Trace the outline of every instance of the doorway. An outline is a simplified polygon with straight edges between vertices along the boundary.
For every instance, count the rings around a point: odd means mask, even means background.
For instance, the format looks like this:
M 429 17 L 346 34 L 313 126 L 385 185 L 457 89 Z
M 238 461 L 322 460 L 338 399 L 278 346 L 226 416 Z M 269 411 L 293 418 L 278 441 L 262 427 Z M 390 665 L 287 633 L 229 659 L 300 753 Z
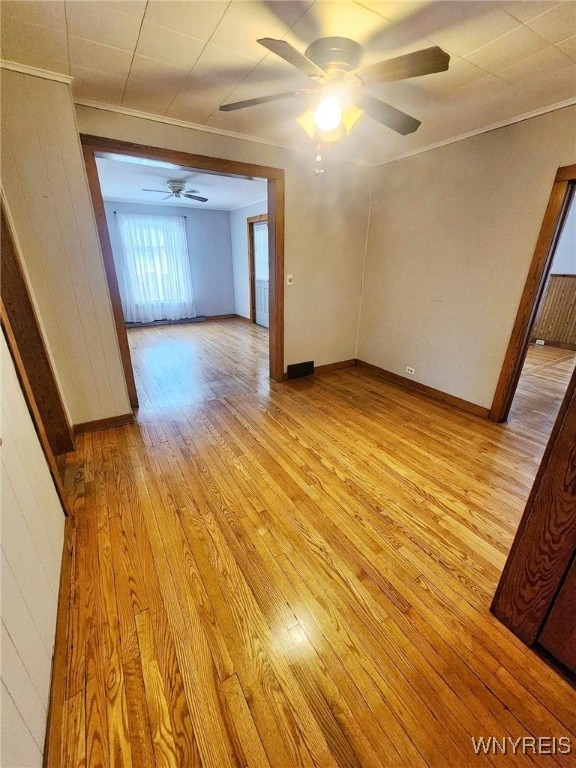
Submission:
M 576 165 L 559 169 L 551 193 L 500 376 L 490 413 L 490 419 L 497 422 L 508 421 L 517 392 L 516 406 L 524 397 L 532 414 L 546 410 L 547 430 L 551 427 L 563 397 L 576 360 L 576 198 Z
M 124 318 L 120 291 L 107 222 L 106 213 L 98 173 L 96 159 L 110 157 L 140 158 L 144 161 L 167 165 L 173 169 L 190 173 L 212 174 L 234 178 L 250 178 L 259 177 L 266 180 L 267 191 L 269 271 L 268 288 L 268 320 L 269 378 L 281 382 L 284 371 L 284 304 L 283 300 L 284 248 L 284 172 L 280 169 L 213 158 L 170 150 L 127 143 L 99 137 L 82 135 L 81 139 L 88 178 L 100 239 L 126 381 L 132 407 L 137 408 L 139 403 L 135 381 L 133 365 Z
M 252 323 L 269 329 L 269 277 L 268 218 L 267 214 L 247 218 L 248 230 L 248 243 L 250 286 L 250 318 Z

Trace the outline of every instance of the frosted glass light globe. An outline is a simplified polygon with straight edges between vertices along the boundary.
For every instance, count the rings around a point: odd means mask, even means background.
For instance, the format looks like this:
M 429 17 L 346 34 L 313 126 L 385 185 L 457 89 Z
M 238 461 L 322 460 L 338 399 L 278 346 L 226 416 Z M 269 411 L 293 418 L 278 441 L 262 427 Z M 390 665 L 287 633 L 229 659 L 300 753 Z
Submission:
M 337 99 L 332 96 L 326 96 L 320 103 L 316 109 L 314 115 L 317 127 L 322 131 L 330 132 L 336 129 L 340 124 L 342 117 L 342 112 L 341 107 Z

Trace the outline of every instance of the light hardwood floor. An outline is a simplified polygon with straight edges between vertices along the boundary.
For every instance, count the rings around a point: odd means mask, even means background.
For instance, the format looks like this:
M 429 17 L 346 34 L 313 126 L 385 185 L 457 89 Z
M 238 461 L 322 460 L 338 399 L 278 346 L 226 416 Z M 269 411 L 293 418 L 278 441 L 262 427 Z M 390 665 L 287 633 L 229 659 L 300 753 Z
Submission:
M 520 426 L 521 410 L 509 425 L 498 426 L 387 383 L 354 368 L 278 385 L 267 381 L 266 332 L 236 320 L 129 332 L 142 404 L 136 425 L 80 436 L 76 453 L 67 455 L 66 486 L 73 503 L 75 519 L 61 766 L 205 767 L 210 768 L 385 767 L 574 766 L 574 756 L 474 755 L 472 737 L 570 736 L 576 750 L 575 691 L 492 617 L 488 609 L 544 446 L 544 436 Z
M 567 383 L 576 365 L 576 352 L 555 347 L 530 345 L 511 410 L 509 420 L 512 426 L 518 424 L 521 428 L 542 435 L 550 433 L 557 413 L 565 394 Z

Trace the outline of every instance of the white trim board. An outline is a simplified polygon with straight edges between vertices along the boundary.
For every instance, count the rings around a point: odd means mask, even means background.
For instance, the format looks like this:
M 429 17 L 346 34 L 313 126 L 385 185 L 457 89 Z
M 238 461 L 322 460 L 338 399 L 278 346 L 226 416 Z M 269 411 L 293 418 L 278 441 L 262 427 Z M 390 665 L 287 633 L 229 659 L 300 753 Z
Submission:
M 73 101 L 75 105 L 83 106 L 148 120 L 186 128 L 190 128 L 194 130 L 267 145 L 289 150 L 295 150 L 289 145 L 271 140 L 230 131 L 205 125 L 190 122 L 167 116 L 160 115 L 89 100 L 78 99 Z
M 24 74 L 50 80 L 64 83 L 70 85 L 73 81 L 73 77 L 65 74 L 42 69 L 7 60 L 0 59 L 0 68 L 18 72 Z

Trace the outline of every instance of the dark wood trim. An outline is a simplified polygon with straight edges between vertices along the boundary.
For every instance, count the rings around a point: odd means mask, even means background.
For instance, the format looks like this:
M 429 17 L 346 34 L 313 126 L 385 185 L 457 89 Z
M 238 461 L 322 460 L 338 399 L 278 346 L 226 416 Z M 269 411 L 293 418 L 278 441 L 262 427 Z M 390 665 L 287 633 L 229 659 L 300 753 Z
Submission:
M 496 617 L 524 642 L 531 645 L 535 642 L 576 550 L 576 416 L 576 371 L 574 371 L 531 491 L 515 538 L 501 577 L 491 608 Z
M 285 219 L 285 191 L 284 176 L 283 172 L 280 178 L 268 180 L 268 200 L 269 268 L 269 357 L 270 377 L 274 380 L 279 382 L 285 380 L 284 361 L 284 241 Z
M 358 361 L 355 359 L 350 359 L 327 364 L 314 367 L 314 374 L 320 374 L 356 366 Z
M 133 373 L 112 254 L 101 192 L 96 170 L 95 155 L 109 153 L 122 154 L 171 162 L 185 170 L 193 169 L 220 175 L 241 176 L 266 178 L 268 183 L 269 254 L 270 258 L 270 310 L 269 355 L 270 378 L 281 382 L 284 378 L 284 243 L 285 200 L 284 170 L 276 168 L 199 155 L 157 147 L 141 145 L 119 140 L 80 134 L 103 253 L 116 325 L 131 405 L 135 407 L 136 390 L 134 384 L 132 392 Z
M 68 620 L 72 575 L 72 555 L 73 551 L 72 540 L 74 521 L 72 517 L 68 517 L 65 522 L 63 550 L 62 555 L 58 601 L 54 651 L 52 661 L 51 682 L 44 750 L 43 768 L 61 768 L 61 758 L 62 726 L 65 698 L 67 654 L 67 636 Z
M 572 165 L 559 168 L 555 180 L 558 181 L 572 181 L 576 179 L 576 165 Z
M 256 176 L 269 179 L 283 180 L 285 172 L 281 169 L 201 155 L 147 145 L 142 145 L 129 142 L 86 134 L 80 134 L 81 144 L 85 147 L 90 148 L 95 152 L 109 152 L 167 161 L 180 166 L 183 171 L 192 168 L 203 172 L 220 175 L 243 176 L 251 177 Z
M 550 277 L 558 277 L 575 279 L 576 281 L 576 274 L 557 273 L 553 272 L 555 273 L 550 273 Z
M 89 187 L 93 205 L 102 253 L 106 277 L 109 289 L 115 326 L 130 404 L 132 408 L 138 408 L 138 399 L 130 351 L 117 278 L 103 200 L 93 148 L 83 145 L 83 152 Z
M 75 436 L 88 432 L 100 431 L 105 429 L 114 428 L 134 423 L 135 419 L 133 413 L 128 413 L 126 414 L 120 415 L 78 424 L 74 424 L 74 432 Z
M 2 268 L 0 274 L 3 315 L 12 335 L 14 348 L 17 349 L 22 368 L 18 372 L 21 382 L 25 371 L 26 383 L 23 387 L 27 391 L 28 400 L 32 397 L 38 412 L 38 418 L 53 454 L 58 455 L 75 449 L 70 427 L 30 294 L 11 231 L 3 203 L 1 209 L 1 240 Z
M 554 250 L 568 210 L 572 181 L 576 180 L 576 166 L 569 166 L 558 171 L 544 217 L 516 317 L 513 329 L 508 345 L 489 415 L 490 420 L 497 422 L 505 421 L 509 413 L 519 380 L 529 344 L 531 332 L 545 289 L 553 258 Z
M 247 240 L 248 258 L 249 292 L 250 321 L 253 325 L 256 321 L 255 296 L 255 268 L 254 245 L 254 235 L 253 224 L 268 220 L 268 214 L 262 214 L 260 215 L 247 218 Z
M 470 402 L 399 375 L 363 361 L 357 360 L 357 366 L 368 372 L 385 379 L 404 388 L 416 391 L 443 403 L 479 417 L 488 419 L 489 409 Z

